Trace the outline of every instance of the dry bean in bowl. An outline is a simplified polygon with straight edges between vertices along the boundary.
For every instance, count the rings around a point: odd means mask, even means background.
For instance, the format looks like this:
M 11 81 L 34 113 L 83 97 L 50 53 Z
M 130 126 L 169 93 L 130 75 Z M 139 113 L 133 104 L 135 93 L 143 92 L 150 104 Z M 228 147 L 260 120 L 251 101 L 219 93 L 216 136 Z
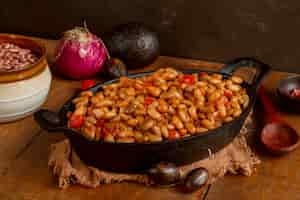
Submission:
M 226 79 L 220 74 L 208 74 L 202 72 L 198 74 L 184 74 L 171 68 L 163 68 L 156 71 L 151 75 L 139 78 L 132 78 L 122 77 L 119 82 L 104 87 L 103 90 L 94 94 L 86 91 L 82 92 L 73 102 L 75 109 L 72 113 L 68 115 L 68 127 L 76 129 L 89 140 L 103 140 L 107 142 L 119 142 L 123 143 L 146 142 L 156 142 L 164 140 L 171 140 L 198 134 L 202 134 L 209 130 L 220 127 L 222 124 L 227 123 L 240 116 L 243 111 L 248 105 L 249 101 L 249 97 L 242 85 L 244 79 L 236 76 Z
M 4 72 L 17 71 L 22 70 L 30 66 L 36 62 L 37 62 L 38 58 L 31 50 L 24 48 L 21 47 L 12 43 L 6 42 L 1 42 L 0 40 L 0 72 Z

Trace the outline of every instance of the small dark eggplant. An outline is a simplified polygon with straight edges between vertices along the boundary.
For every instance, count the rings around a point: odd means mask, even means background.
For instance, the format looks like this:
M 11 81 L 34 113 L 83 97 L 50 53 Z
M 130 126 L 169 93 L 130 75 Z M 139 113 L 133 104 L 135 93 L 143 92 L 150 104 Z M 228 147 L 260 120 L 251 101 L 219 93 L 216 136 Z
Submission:
M 141 68 L 150 64 L 159 56 L 160 49 L 159 44 L 159 40 L 157 34 L 153 31 L 149 27 L 142 23 L 134 22 L 129 22 L 129 23 L 117 25 L 108 32 L 104 34 L 102 38 L 111 56 L 120 58 L 127 65 L 128 69 L 132 69 Z
M 180 180 L 180 175 L 179 171 L 175 165 L 171 163 L 167 163 L 164 162 L 157 164 L 155 167 L 150 169 L 148 173 L 151 179 L 158 185 L 170 185 L 176 183 Z
M 201 168 L 197 168 L 188 173 L 185 179 L 184 184 L 184 191 L 187 192 L 193 192 L 199 189 L 204 186 L 207 182 L 209 178 L 209 174 L 207 170 L 207 169 L 200 167 Z
M 122 76 L 127 76 L 127 74 L 128 74 L 126 65 L 119 59 L 117 58 L 112 58 L 107 61 L 105 66 L 107 74 L 111 77 L 114 78 L 118 78 Z

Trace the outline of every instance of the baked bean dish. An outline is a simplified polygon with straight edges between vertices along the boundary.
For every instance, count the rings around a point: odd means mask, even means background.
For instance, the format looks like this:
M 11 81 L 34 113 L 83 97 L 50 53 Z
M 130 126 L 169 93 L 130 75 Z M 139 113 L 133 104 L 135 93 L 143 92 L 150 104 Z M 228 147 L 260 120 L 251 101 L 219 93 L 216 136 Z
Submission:
M 223 78 L 222 74 L 208 74 L 204 72 L 197 74 L 184 74 L 171 68 L 164 68 L 158 70 L 151 75 L 140 78 L 135 78 L 121 77 L 118 82 L 103 87 L 103 90 L 94 94 L 89 90 L 81 92 L 79 96 L 72 101 L 75 106 L 74 112 L 68 112 L 68 127 L 76 129 L 87 138 L 93 140 L 103 140 L 109 142 L 131 143 L 136 142 L 155 142 L 165 140 L 171 140 L 192 135 L 199 134 L 220 127 L 224 123 L 229 122 L 240 115 L 243 109 L 247 107 L 250 99 L 242 85 L 243 79 L 234 75 L 228 79 Z

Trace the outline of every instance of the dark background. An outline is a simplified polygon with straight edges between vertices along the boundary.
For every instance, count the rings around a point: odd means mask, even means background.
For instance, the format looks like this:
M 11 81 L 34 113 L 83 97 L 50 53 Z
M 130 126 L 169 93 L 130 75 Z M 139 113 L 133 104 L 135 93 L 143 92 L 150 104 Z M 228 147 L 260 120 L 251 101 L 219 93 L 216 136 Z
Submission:
M 58 38 L 62 32 L 76 25 L 81 25 L 85 19 L 91 31 L 100 35 L 116 24 L 132 21 L 140 21 L 146 23 L 159 33 L 162 50 L 162 55 L 176 56 L 218 61 L 222 62 L 240 56 L 254 56 L 272 65 L 276 69 L 294 72 L 300 72 L 300 49 L 299 45 L 300 29 L 300 1 L 294 0 L 229 0 L 225 1 L 209 0 L 205 1 L 193 0 L 87 0 L 1 0 L 0 15 L 0 32 L 20 33 L 51 38 Z

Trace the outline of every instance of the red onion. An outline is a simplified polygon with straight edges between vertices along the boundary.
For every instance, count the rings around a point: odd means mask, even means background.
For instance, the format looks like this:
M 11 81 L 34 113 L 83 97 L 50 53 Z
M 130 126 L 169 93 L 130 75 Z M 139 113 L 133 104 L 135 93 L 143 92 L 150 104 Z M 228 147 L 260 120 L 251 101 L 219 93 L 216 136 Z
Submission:
M 95 76 L 102 68 L 106 60 L 107 52 L 104 44 L 101 39 L 89 32 L 88 28 L 77 27 L 73 29 L 65 32 L 62 38 L 59 43 L 56 53 L 56 65 L 54 70 L 63 75 L 69 78 L 76 79 L 86 79 Z

